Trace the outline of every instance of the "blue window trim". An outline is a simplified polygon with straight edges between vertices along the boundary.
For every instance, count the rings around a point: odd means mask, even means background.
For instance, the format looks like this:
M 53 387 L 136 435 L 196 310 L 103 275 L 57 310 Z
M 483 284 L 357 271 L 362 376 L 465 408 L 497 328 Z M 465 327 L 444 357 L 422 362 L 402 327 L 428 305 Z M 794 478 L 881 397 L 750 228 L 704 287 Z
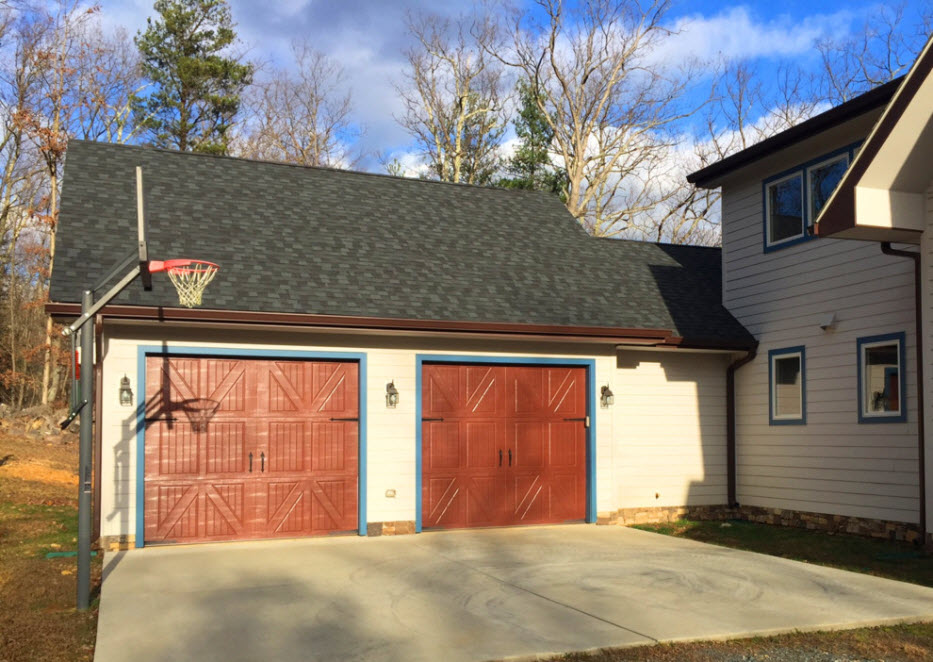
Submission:
M 857 374 L 858 422 L 867 424 L 884 423 L 903 423 L 907 421 L 906 359 L 906 333 L 900 332 L 857 338 Z M 877 414 L 866 414 L 863 387 L 864 381 L 863 368 L 864 349 L 865 345 L 898 342 L 899 395 L 900 413 L 891 415 Z
M 422 368 L 425 363 L 448 363 L 482 365 L 524 365 L 581 366 L 586 367 L 586 410 L 591 423 L 586 432 L 586 508 L 585 521 L 593 524 L 596 520 L 596 434 L 595 359 L 549 358 L 511 357 L 491 356 L 417 354 L 416 359 L 416 409 L 415 414 L 416 436 L 415 447 L 416 469 L 416 532 L 422 532 L 422 386 Z
M 238 349 L 189 346 L 138 345 L 137 350 L 136 472 L 136 522 L 135 547 L 140 548 L 144 547 L 145 525 L 144 521 L 145 505 L 144 483 L 145 473 L 145 433 L 146 423 L 145 412 L 146 357 L 153 356 L 238 357 L 245 359 L 287 359 L 310 360 L 318 359 L 359 362 L 359 454 L 358 487 L 358 534 L 365 537 L 367 530 L 366 485 L 367 481 L 367 446 L 366 367 L 367 357 L 366 353 L 344 352 L 326 352 L 295 350 Z
M 849 166 L 854 159 L 856 150 L 861 146 L 862 140 L 854 143 L 819 156 L 769 177 L 762 182 L 762 244 L 764 253 L 776 251 L 813 240 L 819 238 L 807 232 L 815 219 L 810 218 L 810 195 L 808 183 L 808 169 L 841 155 L 847 155 Z M 802 182 L 802 208 L 804 231 L 802 236 L 775 243 L 769 243 L 768 224 L 769 220 L 768 207 L 768 185 L 794 175 L 800 175 Z
M 768 352 L 769 408 L 769 425 L 806 425 L 807 415 L 806 380 L 806 350 L 804 345 L 784 348 L 773 349 Z M 785 418 L 775 419 L 774 410 L 774 376 L 773 372 L 774 358 L 799 353 L 801 369 L 801 416 L 797 418 Z

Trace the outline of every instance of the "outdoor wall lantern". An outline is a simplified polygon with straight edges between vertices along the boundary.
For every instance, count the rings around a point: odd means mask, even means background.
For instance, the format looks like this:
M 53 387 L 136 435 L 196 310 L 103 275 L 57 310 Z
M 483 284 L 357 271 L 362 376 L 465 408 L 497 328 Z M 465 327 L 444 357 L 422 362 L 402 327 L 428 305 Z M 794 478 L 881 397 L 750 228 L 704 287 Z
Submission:
M 128 376 L 124 375 L 120 382 L 119 395 L 119 401 L 121 406 L 132 406 L 133 400 L 133 394 Z
M 386 404 L 387 408 L 396 408 L 399 401 L 399 392 L 395 386 L 394 380 L 387 383 L 386 390 Z
M 614 404 L 614 395 L 611 390 L 608 384 L 601 387 L 601 391 L 600 402 L 602 408 L 607 408 Z

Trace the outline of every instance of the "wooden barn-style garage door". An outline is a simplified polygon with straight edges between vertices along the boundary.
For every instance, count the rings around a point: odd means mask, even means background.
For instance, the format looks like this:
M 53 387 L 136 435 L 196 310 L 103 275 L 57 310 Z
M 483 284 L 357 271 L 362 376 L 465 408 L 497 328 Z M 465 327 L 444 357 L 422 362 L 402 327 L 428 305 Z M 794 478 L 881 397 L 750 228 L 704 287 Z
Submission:
M 354 530 L 358 522 L 359 409 L 358 398 L 358 364 L 349 362 L 178 357 L 147 357 L 146 370 L 145 495 L 145 542 L 162 543 L 304 536 Z
M 431 364 L 422 366 L 422 526 L 446 528 L 561 522 L 585 519 L 586 511 L 586 368 Z

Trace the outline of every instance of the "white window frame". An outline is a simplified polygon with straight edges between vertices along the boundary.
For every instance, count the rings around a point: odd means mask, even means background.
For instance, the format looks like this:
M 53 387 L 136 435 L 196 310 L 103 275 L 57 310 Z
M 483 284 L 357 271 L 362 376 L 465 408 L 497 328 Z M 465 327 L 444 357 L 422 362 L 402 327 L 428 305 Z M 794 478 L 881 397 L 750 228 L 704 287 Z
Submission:
M 782 177 L 765 183 L 765 235 L 767 248 L 775 247 L 807 237 L 807 200 L 806 196 L 807 176 L 802 170 L 797 170 Z M 795 178 L 800 178 L 801 184 L 801 229 L 800 233 L 775 241 L 771 241 L 771 203 L 770 188 Z
M 851 164 L 848 150 L 847 151 L 807 167 L 805 179 L 806 193 L 805 191 L 806 208 L 805 227 L 811 227 L 819 213 L 813 208 L 812 187 L 812 171 L 831 165 L 839 161 L 844 161 L 846 166 L 846 172 Z M 846 175 L 844 171 L 843 177 Z
M 905 405 L 906 395 L 902 386 L 905 382 L 904 364 L 905 349 L 902 338 L 896 334 L 886 338 L 872 341 L 859 341 L 859 347 L 858 366 L 860 378 L 859 407 L 860 420 L 873 419 L 880 421 L 887 419 L 894 419 L 898 422 L 905 420 Z M 884 411 L 874 411 L 870 409 L 868 400 L 869 394 L 867 372 L 867 353 L 870 348 L 896 345 L 896 355 L 898 359 L 898 410 Z
M 806 394 L 805 385 L 806 373 L 804 348 L 788 348 L 786 349 L 776 349 L 769 352 L 769 418 L 771 424 L 806 424 Z M 799 413 L 788 414 L 778 415 L 777 396 L 778 391 L 776 382 L 777 374 L 776 365 L 777 361 L 796 357 L 799 360 L 800 376 L 798 388 Z

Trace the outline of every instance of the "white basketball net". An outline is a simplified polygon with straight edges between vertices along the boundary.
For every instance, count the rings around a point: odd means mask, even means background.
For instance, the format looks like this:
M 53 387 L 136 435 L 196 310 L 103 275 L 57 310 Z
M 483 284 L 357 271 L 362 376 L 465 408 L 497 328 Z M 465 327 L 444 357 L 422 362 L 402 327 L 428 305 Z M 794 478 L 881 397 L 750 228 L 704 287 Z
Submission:
M 201 305 L 203 291 L 217 273 L 217 266 L 211 263 L 192 261 L 188 265 L 168 268 L 168 274 L 177 291 L 180 305 L 191 308 Z

